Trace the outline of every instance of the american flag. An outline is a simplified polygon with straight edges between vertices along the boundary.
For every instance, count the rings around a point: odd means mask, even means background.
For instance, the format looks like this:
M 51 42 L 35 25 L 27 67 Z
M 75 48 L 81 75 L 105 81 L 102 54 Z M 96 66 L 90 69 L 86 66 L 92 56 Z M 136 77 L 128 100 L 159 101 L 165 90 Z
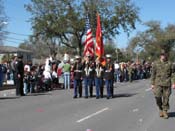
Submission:
M 86 28 L 85 26 L 86 30 L 86 36 L 84 44 L 84 53 L 83 53 L 85 57 L 87 55 L 94 56 L 94 44 L 93 40 L 92 31 L 90 27 L 90 23 L 88 15 L 86 17 Z

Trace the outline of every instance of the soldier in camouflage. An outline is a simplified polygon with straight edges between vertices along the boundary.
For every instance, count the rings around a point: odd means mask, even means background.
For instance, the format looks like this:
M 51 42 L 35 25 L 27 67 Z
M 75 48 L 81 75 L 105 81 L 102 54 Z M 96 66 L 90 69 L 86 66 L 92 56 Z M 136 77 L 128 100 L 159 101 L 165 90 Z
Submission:
M 151 82 L 151 86 L 153 90 L 153 92 L 155 96 L 156 102 L 159 109 L 159 116 L 164 118 L 167 119 L 168 119 L 168 115 L 167 112 L 169 108 L 169 98 L 171 94 L 171 86 L 172 84 L 174 88 L 175 86 L 175 76 L 172 64 L 168 61 L 167 56 L 163 51 L 160 56 L 160 60 L 156 61 L 153 65 L 152 69 Z M 172 83 L 173 81 L 173 85 Z
M 133 80 L 133 78 L 134 74 L 133 76 L 134 72 L 134 69 L 133 68 L 134 64 L 130 62 L 128 62 L 128 72 L 129 78 L 129 82 L 132 82 Z

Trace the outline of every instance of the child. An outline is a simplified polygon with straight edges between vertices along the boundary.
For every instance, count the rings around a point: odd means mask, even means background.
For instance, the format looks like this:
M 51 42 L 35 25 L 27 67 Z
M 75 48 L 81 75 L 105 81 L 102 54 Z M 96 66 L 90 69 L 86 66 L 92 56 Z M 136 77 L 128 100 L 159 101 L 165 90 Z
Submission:
M 30 76 L 30 72 L 28 72 L 27 68 L 24 68 L 24 76 L 23 80 L 24 88 L 23 89 L 24 95 L 27 95 L 28 91 L 29 81 Z

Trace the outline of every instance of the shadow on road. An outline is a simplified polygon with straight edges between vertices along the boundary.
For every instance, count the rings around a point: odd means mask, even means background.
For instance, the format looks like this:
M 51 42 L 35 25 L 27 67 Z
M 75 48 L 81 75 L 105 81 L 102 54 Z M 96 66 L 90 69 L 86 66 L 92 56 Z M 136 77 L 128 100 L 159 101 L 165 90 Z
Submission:
M 135 95 L 137 95 L 137 93 L 122 93 L 120 94 L 114 94 L 112 98 L 118 98 L 127 97 L 131 97 Z M 106 98 L 107 96 L 108 95 L 103 95 L 103 98 Z M 94 95 L 90 98 L 92 98 L 96 97 L 96 95 Z
M 170 112 L 168 113 L 169 117 L 175 117 L 175 112 Z
M 14 97 L 0 97 L 0 100 L 12 99 L 16 99 L 21 98 L 16 96 Z
M 116 94 L 112 97 L 114 98 L 127 97 L 131 97 L 137 94 L 138 93 L 124 93 L 120 94 Z
M 26 95 L 29 96 L 43 96 L 48 95 L 52 95 L 52 93 L 33 93 L 31 94 Z

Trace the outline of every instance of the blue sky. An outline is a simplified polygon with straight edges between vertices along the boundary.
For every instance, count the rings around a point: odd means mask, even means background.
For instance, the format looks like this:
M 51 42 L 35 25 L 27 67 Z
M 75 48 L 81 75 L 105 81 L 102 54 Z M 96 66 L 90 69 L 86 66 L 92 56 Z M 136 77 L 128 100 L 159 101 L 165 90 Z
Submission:
M 10 33 L 9 32 L 8 37 L 4 44 L 14 46 L 18 46 L 20 42 L 21 42 L 28 39 L 28 35 L 32 34 L 32 31 L 30 23 L 28 21 L 30 17 L 30 14 L 25 10 L 24 5 L 30 2 L 30 0 L 4 0 L 5 11 L 7 16 L 9 17 L 9 19 L 7 27 L 7 31 L 19 34 L 25 34 L 23 35 L 18 35 Z M 175 24 L 175 16 L 174 14 L 175 10 L 174 6 L 175 4 L 175 0 L 133 0 L 135 3 L 140 9 L 140 14 L 139 14 L 142 21 L 144 22 L 152 20 L 156 20 L 160 21 L 163 27 L 167 26 L 169 24 Z M 137 23 L 136 27 L 137 29 L 131 33 L 129 39 L 126 34 L 122 33 L 121 34 L 116 36 L 117 44 L 118 42 L 117 46 L 120 48 L 125 48 L 127 45 L 130 38 L 135 35 L 137 31 L 142 31 L 146 28 L 144 26 L 138 23 Z M 19 39 L 20 40 L 15 40 L 15 39 Z
M 7 41 L 4 42 L 4 45 L 18 46 L 20 42 L 24 42 L 23 41 L 28 39 L 28 36 L 32 34 L 31 24 L 28 21 L 30 17 L 30 13 L 27 12 L 24 7 L 24 4 L 26 4 L 30 2 L 30 0 L 4 0 L 4 4 L 5 12 L 8 18 L 9 18 L 7 28 L 6 30 L 9 32 L 13 32 L 11 33 L 9 33 L 7 37 Z M 24 34 L 22 35 L 16 35 L 18 34 Z M 17 34 L 12 34 L 12 33 L 16 33 Z M 20 39 L 18 40 L 14 40 L 16 39 Z M 15 39 L 13 39 L 14 37 Z

